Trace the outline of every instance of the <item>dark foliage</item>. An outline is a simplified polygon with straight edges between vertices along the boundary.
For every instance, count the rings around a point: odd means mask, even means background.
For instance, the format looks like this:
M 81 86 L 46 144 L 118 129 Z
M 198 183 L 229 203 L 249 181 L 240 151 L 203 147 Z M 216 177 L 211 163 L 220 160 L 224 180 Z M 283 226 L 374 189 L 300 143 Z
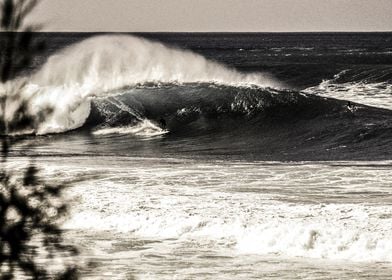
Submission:
M 56 273 L 49 269 L 46 263 L 39 263 L 37 259 L 48 260 L 58 257 L 72 256 L 78 253 L 74 247 L 63 245 L 62 233 L 58 226 L 57 221 L 67 212 L 67 207 L 61 200 L 62 191 L 65 186 L 50 184 L 40 177 L 37 168 L 31 163 L 24 173 L 19 175 L 9 171 L 7 164 L 10 150 L 18 139 L 8 135 L 12 132 L 34 127 L 34 123 L 43 119 L 52 113 L 49 107 L 38 116 L 33 116 L 28 113 L 28 100 L 24 100 L 18 93 L 26 85 L 22 82 L 11 86 L 4 87 L 4 92 L 0 92 L 0 105 L 1 112 L 0 126 L 2 145 L 2 168 L 0 172 L 0 280 L 17 278 L 23 276 L 33 279 L 78 279 L 76 267 L 64 267 L 62 271 Z M 34 55 L 42 51 L 45 44 L 36 40 L 33 32 L 37 27 L 24 25 L 25 18 L 34 8 L 38 4 L 38 0 L 0 0 L 1 16 L 1 30 L 5 32 L 0 41 L 0 82 L 4 84 L 16 78 L 24 68 L 29 66 Z M 12 117 L 6 116 L 6 108 L 10 101 L 17 105 L 13 112 Z
M 31 61 L 35 54 L 42 52 L 45 46 L 44 42 L 36 39 L 33 32 L 37 30 L 40 26 L 25 26 L 24 21 L 27 15 L 35 8 L 38 3 L 38 0 L 3 0 L 0 7 L 2 8 L 1 27 L 3 32 L 0 51 L 1 52 L 0 59 L 1 70 L 0 71 L 0 79 L 3 83 L 13 78 L 21 71 L 30 65 Z

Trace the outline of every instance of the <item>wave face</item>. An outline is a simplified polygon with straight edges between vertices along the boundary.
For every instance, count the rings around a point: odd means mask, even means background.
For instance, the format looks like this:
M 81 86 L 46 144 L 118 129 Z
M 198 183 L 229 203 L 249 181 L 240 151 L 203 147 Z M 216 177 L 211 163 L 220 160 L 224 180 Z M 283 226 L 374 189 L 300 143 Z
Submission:
M 183 149 L 184 153 L 191 151 L 199 151 L 199 155 L 212 152 L 224 155 L 251 155 L 258 159 L 304 160 L 337 159 L 344 160 L 352 158 L 361 159 L 387 159 L 391 154 L 389 140 L 391 136 L 391 111 L 335 99 L 331 99 L 309 94 L 302 94 L 295 91 L 253 87 L 239 87 L 223 85 L 194 83 L 196 84 L 149 86 L 126 88 L 109 97 L 94 99 L 91 104 L 91 112 L 83 128 L 96 134 L 111 137 L 127 134 L 132 136 L 149 137 L 163 136 L 167 145 L 158 148 L 175 154 Z M 134 150 L 138 147 L 128 147 L 128 143 L 120 143 L 118 149 Z
M 44 66 L 29 78 L 28 84 L 22 93 L 23 97 L 30 101 L 30 110 L 33 116 L 46 107 L 52 108 L 53 112 L 45 122 L 34 128 L 34 133 L 41 134 L 63 132 L 77 128 L 83 125 L 90 112 L 90 97 L 95 96 L 106 96 L 110 94 L 115 94 L 115 89 L 149 83 L 158 84 L 175 83 L 179 84 L 203 82 L 232 85 L 247 85 L 251 84 L 266 87 L 278 87 L 279 83 L 261 74 L 243 74 L 212 61 L 192 52 L 167 47 L 162 44 L 131 36 L 101 36 L 88 39 L 55 54 L 48 58 Z
M 270 88 L 248 87 L 240 87 L 207 83 L 196 83 L 181 85 L 170 84 L 157 86 L 144 86 L 132 88 L 125 88 L 108 97 L 92 99 L 92 109 L 85 126 L 94 129 L 113 127 L 126 127 L 147 119 L 158 124 L 160 120 L 164 118 L 168 130 L 172 133 L 201 133 L 206 132 L 211 133 L 213 129 L 226 131 L 226 126 L 237 124 L 250 126 L 261 125 L 269 125 L 274 122 L 284 123 L 288 121 L 307 120 L 321 116 L 325 116 L 333 113 L 346 118 L 350 117 L 352 113 L 345 102 L 330 100 L 287 90 L 275 90 Z M 363 108 L 359 106 L 355 110 Z

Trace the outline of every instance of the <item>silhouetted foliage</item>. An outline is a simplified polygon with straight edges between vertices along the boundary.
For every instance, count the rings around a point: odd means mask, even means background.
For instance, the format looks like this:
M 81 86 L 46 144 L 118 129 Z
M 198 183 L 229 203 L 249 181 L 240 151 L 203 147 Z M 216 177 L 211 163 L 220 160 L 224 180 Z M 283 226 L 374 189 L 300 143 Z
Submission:
M 75 248 L 63 244 L 62 233 L 58 226 L 57 221 L 67 212 L 67 207 L 61 200 L 62 191 L 65 186 L 50 184 L 38 175 L 38 170 L 32 162 L 22 175 L 15 174 L 7 168 L 9 153 L 12 147 L 18 138 L 10 136 L 10 133 L 30 128 L 51 114 L 50 108 L 43 110 L 39 116 L 31 116 L 28 111 L 29 101 L 24 99 L 19 94 L 25 85 L 24 82 L 15 82 L 10 85 L 10 81 L 18 77 L 19 73 L 29 66 L 34 55 L 42 51 L 44 46 L 43 42 L 35 40 L 33 31 L 38 27 L 24 25 L 25 18 L 34 8 L 38 4 L 39 0 L 0 0 L 1 16 L 1 30 L 5 32 L 1 34 L 0 57 L 0 80 L 3 85 L 9 84 L 0 88 L 0 98 L 1 112 L 0 127 L 2 143 L 2 168 L 0 172 L 0 280 L 7 279 L 13 279 L 19 276 L 26 276 L 35 279 L 77 279 L 77 271 L 75 267 L 65 267 L 55 275 L 47 265 L 38 262 L 38 258 L 50 260 L 56 257 L 72 256 L 78 253 Z M 12 103 L 14 107 L 11 116 L 6 114 L 7 105 Z
M 40 26 L 24 25 L 24 21 L 27 15 L 35 8 L 38 3 L 38 0 L 4 0 L 1 4 L 2 11 L 1 24 L 4 39 L 2 41 L 0 61 L 1 68 L 0 73 L 1 82 L 5 82 L 15 77 L 18 73 L 20 71 L 30 65 L 31 61 L 35 54 L 42 52 L 45 46 L 44 42 L 36 39 L 33 32 L 37 30 Z

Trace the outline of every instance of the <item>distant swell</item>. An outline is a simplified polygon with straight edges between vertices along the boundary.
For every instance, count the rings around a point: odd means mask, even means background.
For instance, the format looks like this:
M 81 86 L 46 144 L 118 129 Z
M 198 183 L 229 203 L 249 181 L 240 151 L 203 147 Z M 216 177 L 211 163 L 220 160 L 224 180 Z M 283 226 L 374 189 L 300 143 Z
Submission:
M 115 89 L 149 83 L 160 84 L 175 83 L 179 84 L 203 82 L 233 85 L 255 85 L 263 87 L 279 87 L 279 83 L 259 73 L 249 74 L 243 74 L 212 61 L 206 59 L 200 55 L 188 51 L 167 47 L 162 44 L 131 36 L 102 36 L 88 39 L 51 56 L 43 67 L 30 78 L 22 96 L 30 101 L 30 109 L 33 116 L 48 106 L 53 110 L 53 114 L 44 122 L 33 128 L 34 133 L 40 134 L 64 132 L 82 126 L 90 113 L 90 98 L 94 96 L 106 96 L 110 94 L 115 94 Z

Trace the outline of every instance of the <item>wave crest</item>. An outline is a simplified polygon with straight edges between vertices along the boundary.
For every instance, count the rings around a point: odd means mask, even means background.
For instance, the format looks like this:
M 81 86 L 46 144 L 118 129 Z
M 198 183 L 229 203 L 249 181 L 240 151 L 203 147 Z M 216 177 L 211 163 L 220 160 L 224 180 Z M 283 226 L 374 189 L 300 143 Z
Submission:
M 131 85 L 150 83 L 183 83 L 212 82 L 233 85 L 243 85 L 252 84 L 271 87 L 279 87 L 279 83 L 261 74 L 243 74 L 212 61 L 208 60 L 202 56 L 187 50 L 182 50 L 168 47 L 163 44 L 132 36 L 112 36 L 108 35 L 91 38 L 73 46 L 49 58 L 47 62 L 43 67 L 33 78 L 34 83 L 47 86 L 72 86 L 76 84 L 96 93 Z

